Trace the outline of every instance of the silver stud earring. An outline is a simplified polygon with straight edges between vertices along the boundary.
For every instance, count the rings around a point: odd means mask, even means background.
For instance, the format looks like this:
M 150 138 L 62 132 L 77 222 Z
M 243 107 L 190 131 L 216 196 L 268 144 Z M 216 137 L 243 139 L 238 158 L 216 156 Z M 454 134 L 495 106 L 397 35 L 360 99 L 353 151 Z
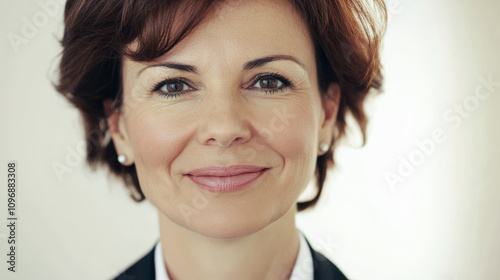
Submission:
M 321 152 L 327 152 L 329 148 L 328 144 L 327 144 L 323 142 L 321 144 L 320 142 L 319 148 Z
M 126 156 L 124 154 L 120 154 L 117 158 L 118 162 L 121 162 L 119 163 L 124 164 L 127 160 Z

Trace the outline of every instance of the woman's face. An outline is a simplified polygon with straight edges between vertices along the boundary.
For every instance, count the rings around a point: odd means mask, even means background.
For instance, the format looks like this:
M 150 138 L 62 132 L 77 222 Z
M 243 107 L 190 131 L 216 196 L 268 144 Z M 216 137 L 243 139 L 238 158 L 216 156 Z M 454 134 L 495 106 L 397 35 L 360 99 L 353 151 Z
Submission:
M 124 98 L 121 113 L 115 112 L 109 119 L 113 140 L 118 153 L 127 155 L 127 165 L 135 163 L 141 188 L 146 197 L 164 216 L 181 226 L 207 236 L 223 238 L 245 236 L 260 230 L 277 220 L 293 207 L 313 176 L 320 142 L 330 143 L 338 106 L 329 100 L 322 101 L 318 88 L 314 48 L 305 26 L 288 2 L 256 1 L 242 1 L 224 5 L 214 17 L 209 19 L 169 52 L 153 62 L 139 63 L 124 58 L 123 65 Z M 257 179 L 242 189 L 228 192 L 214 192 L 200 187 L 188 174 L 193 170 L 206 166 L 254 165 L 266 168 Z M 338 101 L 340 92 L 335 84 L 327 91 Z

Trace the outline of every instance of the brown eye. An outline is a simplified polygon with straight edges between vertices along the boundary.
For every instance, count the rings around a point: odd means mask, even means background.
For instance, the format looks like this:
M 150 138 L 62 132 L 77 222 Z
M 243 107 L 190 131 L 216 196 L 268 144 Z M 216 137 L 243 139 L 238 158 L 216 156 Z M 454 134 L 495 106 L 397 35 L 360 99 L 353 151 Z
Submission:
M 184 82 L 180 81 L 172 81 L 174 82 L 169 82 L 163 85 L 160 89 L 160 91 L 162 91 L 166 93 L 176 93 L 184 91 L 190 89 Z
M 165 80 L 159 83 L 152 89 L 152 93 L 158 94 L 168 98 L 177 98 L 184 94 L 186 94 L 196 89 L 190 86 L 188 81 L 184 81 L 184 79 L 180 78 L 171 79 Z
M 256 84 L 257 89 L 258 88 L 265 89 L 275 89 L 279 88 L 284 84 L 279 79 L 272 77 L 263 77 L 265 78 L 261 78 Z
M 250 88 L 254 90 L 260 91 L 266 94 L 272 94 L 283 91 L 289 88 L 293 88 L 293 84 L 286 78 L 282 76 L 277 73 L 262 73 L 253 78 L 253 84 Z

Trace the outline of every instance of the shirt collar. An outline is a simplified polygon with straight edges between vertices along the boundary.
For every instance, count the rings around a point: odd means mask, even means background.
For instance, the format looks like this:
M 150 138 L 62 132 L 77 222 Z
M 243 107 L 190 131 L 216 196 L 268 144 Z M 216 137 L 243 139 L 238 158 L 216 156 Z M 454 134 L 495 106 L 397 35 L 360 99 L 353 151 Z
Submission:
M 290 280 L 313 280 L 314 273 L 313 268 L 313 263 L 312 256 L 310 251 L 306 240 L 302 233 L 299 230 L 299 239 L 300 239 L 298 255 L 291 275 Z M 156 280 L 170 280 L 166 271 L 163 259 L 163 255 L 161 247 L 161 241 L 158 241 L 155 247 L 154 257 L 155 269 Z

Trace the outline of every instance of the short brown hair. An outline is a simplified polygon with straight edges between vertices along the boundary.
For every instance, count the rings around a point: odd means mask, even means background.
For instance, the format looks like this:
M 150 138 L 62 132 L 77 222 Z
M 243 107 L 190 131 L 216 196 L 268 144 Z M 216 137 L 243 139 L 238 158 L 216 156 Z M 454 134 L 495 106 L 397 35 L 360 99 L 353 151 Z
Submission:
M 56 89 L 78 108 L 82 114 L 86 135 L 88 164 L 94 169 L 98 165 L 108 166 L 110 171 L 122 178 L 131 191 L 131 197 L 136 201 L 141 201 L 145 198 L 139 184 L 135 166 L 123 166 L 116 160 L 117 155 L 109 134 L 103 101 L 109 99 L 115 100 L 115 109 L 120 109 L 122 93 L 121 62 L 124 55 L 136 61 L 151 61 L 167 52 L 188 35 L 224 1 L 220 0 L 186 0 L 182 1 L 150 0 L 116 0 L 112 1 L 90 0 L 67 0 L 64 16 L 64 36 L 61 42 L 63 48 L 59 71 L 59 79 Z M 317 158 L 315 174 L 318 192 L 312 200 L 298 203 L 297 208 L 301 211 L 315 205 L 322 191 L 327 172 L 334 164 L 334 143 L 345 135 L 346 117 L 350 111 L 360 128 L 365 146 L 367 119 L 362 105 L 371 88 L 380 89 L 382 79 L 379 52 L 387 18 L 385 3 L 381 0 L 373 0 L 373 6 L 369 7 L 363 0 L 290 0 L 305 22 L 315 46 L 318 75 L 318 83 L 321 94 L 326 94 L 329 83 L 339 83 L 342 92 L 333 140 L 327 153 Z M 133 51 L 125 47 L 133 41 L 138 42 L 138 47 Z

